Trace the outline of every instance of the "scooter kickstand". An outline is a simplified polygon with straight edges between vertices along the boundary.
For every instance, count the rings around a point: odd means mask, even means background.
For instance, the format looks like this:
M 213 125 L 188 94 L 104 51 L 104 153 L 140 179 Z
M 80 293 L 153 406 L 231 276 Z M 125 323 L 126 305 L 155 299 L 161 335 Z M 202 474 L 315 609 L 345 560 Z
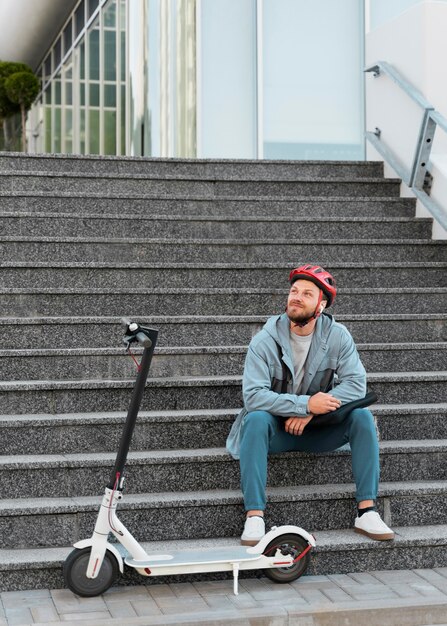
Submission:
M 238 595 L 238 583 L 239 567 L 239 563 L 233 563 L 233 585 L 234 595 Z

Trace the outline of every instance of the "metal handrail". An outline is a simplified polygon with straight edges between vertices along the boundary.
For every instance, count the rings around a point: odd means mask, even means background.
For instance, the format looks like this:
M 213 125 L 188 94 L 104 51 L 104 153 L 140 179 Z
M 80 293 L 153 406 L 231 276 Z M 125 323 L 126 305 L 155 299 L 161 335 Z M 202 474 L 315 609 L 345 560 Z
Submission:
M 384 61 L 380 61 L 364 70 L 366 72 L 372 72 L 375 78 L 383 73 L 390 77 L 407 95 L 423 109 L 423 117 L 411 168 L 410 170 L 404 167 L 389 148 L 381 140 L 381 130 L 377 127 L 374 132 L 366 131 L 365 136 L 397 173 L 438 222 L 447 230 L 447 211 L 431 199 L 424 187 L 426 177 L 428 173 L 427 166 L 430 157 L 434 136 L 437 126 L 447 133 L 447 118 L 437 111 L 426 98 L 391 65 Z
M 379 61 L 374 65 L 364 70 L 366 72 L 372 72 L 375 77 L 379 76 L 382 70 L 385 73 L 415 101 L 424 109 L 432 109 L 434 108 L 414 86 L 401 76 L 401 75 L 393 66 L 388 63 L 383 61 Z

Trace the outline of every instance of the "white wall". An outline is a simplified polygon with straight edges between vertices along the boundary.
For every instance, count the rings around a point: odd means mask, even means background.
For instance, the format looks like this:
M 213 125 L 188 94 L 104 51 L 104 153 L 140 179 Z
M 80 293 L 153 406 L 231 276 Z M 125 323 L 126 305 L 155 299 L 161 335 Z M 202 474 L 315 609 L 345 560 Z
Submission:
M 392 19 L 405 11 L 413 5 L 414 5 L 422 1 L 420 0 L 367 0 L 368 9 L 367 10 L 369 14 L 369 26 L 371 30 L 376 28 Z
M 414 5 L 404 12 L 373 29 L 366 35 L 366 67 L 380 60 L 390 63 L 442 114 L 447 118 L 447 83 L 445 79 L 445 60 L 447 56 L 447 3 L 443 0 L 426 0 Z M 422 117 L 421 111 L 390 79 L 383 75 L 378 78 L 366 74 L 366 130 L 372 130 L 378 126 L 382 132 L 381 138 L 404 166 L 410 167 Z M 447 212 L 447 135 L 438 127 L 433 146 L 431 171 L 435 175 L 431 195 Z M 433 230 L 433 238 L 447 238 L 447 232 L 436 223 Z M 372 147 L 367 145 L 367 158 L 383 160 Z M 426 210 L 418 200 L 417 215 L 427 215 Z M 390 167 L 386 167 L 386 176 L 396 176 Z M 409 194 L 404 188 L 403 195 Z

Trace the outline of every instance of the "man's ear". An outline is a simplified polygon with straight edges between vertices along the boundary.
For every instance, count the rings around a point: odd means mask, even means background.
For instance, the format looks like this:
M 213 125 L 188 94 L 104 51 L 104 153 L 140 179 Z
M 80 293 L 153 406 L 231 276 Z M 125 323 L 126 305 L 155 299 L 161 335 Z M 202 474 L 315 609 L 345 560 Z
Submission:
M 324 299 L 320 304 L 320 313 L 322 313 L 326 307 L 327 303 L 326 299 L 325 301 Z

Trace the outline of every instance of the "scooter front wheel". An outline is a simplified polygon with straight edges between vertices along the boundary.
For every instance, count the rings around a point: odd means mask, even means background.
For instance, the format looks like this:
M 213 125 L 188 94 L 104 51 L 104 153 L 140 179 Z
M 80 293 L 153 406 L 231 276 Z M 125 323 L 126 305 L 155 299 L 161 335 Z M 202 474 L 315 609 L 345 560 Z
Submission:
M 63 573 L 66 586 L 73 592 L 78 595 L 84 597 L 92 597 L 97 596 L 103 593 L 112 586 L 119 576 L 119 566 L 115 557 L 109 550 L 106 550 L 103 562 L 97 577 L 93 579 L 87 577 L 86 574 L 91 551 L 91 546 L 86 548 L 73 550 L 68 556 L 63 565 Z
M 306 571 L 310 561 L 310 550 L 300 559 L 298 558 L 309 545 L 307 541 L 299 535 L 293 534 L 285 534 L 277 537 L 268 544 L 263 554 L 266 556 L 274 556 L 279 549 L 284 556 L 291 555 L 295 562 L 289 566 L 270 568 L 264 570 L 266 576 L 272 580 L 279 583 L 287 583 L 297 579 Z

